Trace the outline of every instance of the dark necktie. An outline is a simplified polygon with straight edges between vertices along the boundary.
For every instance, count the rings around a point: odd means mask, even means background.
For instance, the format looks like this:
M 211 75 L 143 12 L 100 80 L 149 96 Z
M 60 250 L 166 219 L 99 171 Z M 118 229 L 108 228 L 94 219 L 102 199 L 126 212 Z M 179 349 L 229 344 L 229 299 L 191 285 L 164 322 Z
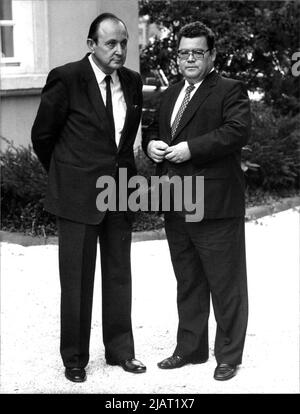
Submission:
M 112 100 L 111 89 L 110 84 L 111 80 L 111 76 L 109 75 L 108 74 L 105 78 L 106 86 L 106 110 L 109 121 L 109 122 L 111 129 L 113 138 L 115 139 L 115 129 L 113 113 Z
M 172 137 L 173 138 L 175 134 L 181 118 L 185 109 L 189 102 L 190 98 L 191 91 L 195 88 L 195 86 L 190 84 L 186 89 L 185 95 L 181 105 L 177 113 L 173 123 L 171 127 L 171 131 Z

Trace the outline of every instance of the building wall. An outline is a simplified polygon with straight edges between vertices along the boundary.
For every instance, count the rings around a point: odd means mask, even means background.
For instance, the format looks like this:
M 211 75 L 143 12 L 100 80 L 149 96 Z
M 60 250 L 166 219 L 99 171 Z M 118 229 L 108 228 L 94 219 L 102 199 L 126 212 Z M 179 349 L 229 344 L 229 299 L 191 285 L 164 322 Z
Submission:
M 37 110 L 39 99 L 36 95 L 18 95 L 14 96 L 8 96 L 1 100 L 1 136 L 12 142 L 14 146 L 18 146 L 22 145 L 27 147 L 30 142 L 30 133 L 33 122 L 33 120 Z M 1 149 L 4 150 L 8 143 L 1 141 Z
M 98 14 L 98 6 L 99 0 L 76 0 L 48 0 L 49 26 L 49 65 L 50 69 L 65 63 L 81 59 L 88 52 L 86 42 L 89 26 L 92 21 Z
M 51 0 L 49 4 L 49 56 L 50 68 L 58 66 L 64 63 L 80 59 L 88 52 L 86 41 L 90 24 L 95 17 L 101 13 L 108 12 L 115 14 L 123 20 L 127 26 L 130 38 L 129 37 L 128 51 L 126 65 L 130 68 L 139 71 L 138 24 L 138 1 L 136 0 L 72 0 Z
M 53 68 L 68 62 L 81 59 L 88 51 L 86 44 L 86 40 L 90 24 L 97 15 L 103 12 L 112 12 L 122 19 L 127 25 L 130 37 L 128 47 L 126 66 L 135 70 L 139 71 L 138 34 L 138 0 L 42 0 L 45 5 L 44 9 L 46 24 L 43 28 L 39 27 L 40 23 L 38 16 L 34 16 L 37 22 L 34 31 L 43 30 L 44 49 L 38 41 L 39 37 L 37 33 L 36 58 L 48 63 L 48 68 L 43 67 L 44 73 L 24 74 L 19 82 L 10 74 L 7 79 L 1 78 L 0 135 L 11 141 L 16 145 L 22 145 L 27 146 L 30 142 L 30 133 L 40 100 L 40 87 L 44 84 L 48 72 Z M 1 146 L 4 150 L 7 144 L 1 141 Z M 41 53 L 48 54 L 41 59 Z M 22 81 L 24 86 L 22 89 Z

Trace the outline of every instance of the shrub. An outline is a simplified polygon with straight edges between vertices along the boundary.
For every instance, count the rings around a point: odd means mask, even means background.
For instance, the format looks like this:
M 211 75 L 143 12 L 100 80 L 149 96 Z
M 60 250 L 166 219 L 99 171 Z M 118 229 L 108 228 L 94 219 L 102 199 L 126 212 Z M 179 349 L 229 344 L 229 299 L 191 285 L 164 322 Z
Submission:
M 148 179 L 153 175 L 155 175 L 155 171 L 156 167 L 155 163 L 150 160 L 145 154 L 141 147 L 139 147 L 136 152 L 135 155 L 135 161 L 137 169 L 138 174 L 147 178 Z
M 152 211 L 144 212 L 140 211 L 135 214 L 135 220 L 133 224 L 133 231 L 144 231 L 158 229 L 162 228 L 164 225 L 164 220 L 163 215 L 156 212 L 150 212 Z M 135 155 L 135 159 L 137 170 L 138 175 L 144 176 L 149 183 L 151 176 L 155 175 L 156 166 L 145 154 L 141 147 L 139 147 Z
M 255 171 L 249 170 L 246 173 L 246 180 L 249 191 L 259 188 L 263 190 L 280 192 L 285 189 L 291 190 L 299 188 L 300 168 L 300 148 L 299 144 L 300 116 L 298 115 L 293 117 L 281 116 L 277 117 L 273 114 L 272 109 L 263 103 L 252 103 L 252 134 L 249 144 L 252 151 L 246 155 L 250 161 L 258 164 L 261 167 Z
M 11 143 L 5 151 L 0 153 L 1 177 L 1 220 L 3 230 L 21 231 L 25 231 L 35 235 L 40 234 L 44 235 L 49 232 L 55 233 L 55 218 L 43 210 L 43 200 L 47 183 L 47 176 L 40 163 L 34 154 L 30 145 L 26 148 L 22 146 L 16 148 Z

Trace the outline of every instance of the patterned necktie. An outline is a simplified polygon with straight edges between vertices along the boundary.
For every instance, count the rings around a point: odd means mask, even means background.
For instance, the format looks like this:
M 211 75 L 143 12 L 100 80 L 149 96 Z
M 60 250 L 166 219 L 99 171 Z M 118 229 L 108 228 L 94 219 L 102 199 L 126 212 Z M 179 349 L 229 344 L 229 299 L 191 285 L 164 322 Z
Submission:
M 108 117 L 112 133 L 113 138 L 115 139 L 115 129 L 113 113 L 112 100 L 111 89 L 110 84 L 111 80 L 111 76 L 109 75 L 108 74 L 105 78 L 106 86 L 106 110 Z
M 186 89 L 185 95 L 180 107 L 177 113 L 173 123 L 171 127 L 171 132 L 172 138 L 173 138 L 175 134 L 181 118 L 185 109 L 189 102 L 191 92 L 195 87 L 194 85 L 190 84 Z

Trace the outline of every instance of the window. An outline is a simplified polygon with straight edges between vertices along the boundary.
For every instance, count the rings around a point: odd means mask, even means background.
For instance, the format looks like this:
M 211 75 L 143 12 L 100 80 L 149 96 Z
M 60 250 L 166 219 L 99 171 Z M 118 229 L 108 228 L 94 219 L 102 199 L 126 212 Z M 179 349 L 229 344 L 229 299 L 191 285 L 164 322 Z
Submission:
M 6 58 L 14 58 L 14 37 L 13 39 L 14 31 L 14 22 L 12 16 L 12 0 L 1 0 L 0 5 L 0 27 L 1 49 L 1 56 L 5 63 Z
M 0 56 L 1 64 L 1 90 L 22 90 L 42 87 L 44 85 L 47 73 L 49 69 L 48 55 L 48 2 L 51 0 L 0 0 L 0 40 L 1 52 Z

